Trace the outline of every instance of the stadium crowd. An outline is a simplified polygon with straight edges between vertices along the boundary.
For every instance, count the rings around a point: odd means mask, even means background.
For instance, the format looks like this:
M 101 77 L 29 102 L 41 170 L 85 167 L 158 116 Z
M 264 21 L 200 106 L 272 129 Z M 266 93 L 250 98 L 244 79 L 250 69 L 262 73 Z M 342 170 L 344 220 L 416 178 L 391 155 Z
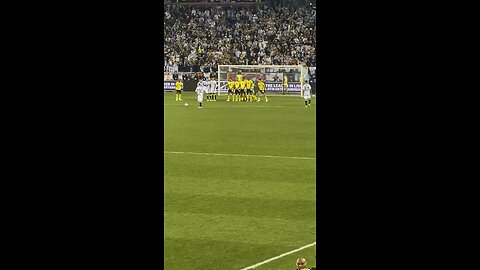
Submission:
M 188 6 L 183 5 L 165 4 L 164 33 L 165 40 L 164 49 L 164 66 L 172 71 L 192 71 L 215 72 L 218 64 L 227 65 L 254 65 L 258 64 L 273 65 L 291 65 L 304 64 L 311 67 L 316 65 L 316 40 L 315 9 L 310 6 L 295 8 L 282 6 L 260 5 L 252 7 Z

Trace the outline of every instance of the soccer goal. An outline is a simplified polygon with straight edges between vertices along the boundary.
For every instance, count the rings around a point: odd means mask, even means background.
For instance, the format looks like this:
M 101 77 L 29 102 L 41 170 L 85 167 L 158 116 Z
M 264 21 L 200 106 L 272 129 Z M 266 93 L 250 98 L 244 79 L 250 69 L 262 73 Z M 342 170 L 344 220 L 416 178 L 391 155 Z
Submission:
M 257 81 L 262 80 L 265 84 L 265 91 L 269 94 L 283 94 L 284 92 L 283 85 L 285 80 L 287 84 L 286 94 L 303 96 L 303 84 L 305 79 L 308 79 L 308 68 L 303 65 L 218 65 L 217 91 L 219 95 L 228 94 L 227 83 L 230 80 L 237 81 L 237 75 L 241 74 L 243 79 L 251 79 L 255 82 L 255 86 L 257 89 Z

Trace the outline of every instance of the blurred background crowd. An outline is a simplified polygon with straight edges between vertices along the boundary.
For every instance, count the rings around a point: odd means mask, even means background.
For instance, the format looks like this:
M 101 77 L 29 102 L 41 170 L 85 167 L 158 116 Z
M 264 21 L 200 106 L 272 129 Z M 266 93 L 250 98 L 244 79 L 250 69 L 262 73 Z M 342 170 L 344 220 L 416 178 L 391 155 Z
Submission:
M 251 1 L 247 0 L 231 2 L 223 0 L 198 1 L 182 1 L 164 1 L 164 39 L 164 72 L 216 72 L 218 65 L 254 65 L 258 64 L 271 65 L 294 65 L 303 64 L 309 67 L 314 67 L 316 62 L 316 8 L 312 1 L 303 0 L 299 1 L 271 0 L 265 1 L 255 0 Z

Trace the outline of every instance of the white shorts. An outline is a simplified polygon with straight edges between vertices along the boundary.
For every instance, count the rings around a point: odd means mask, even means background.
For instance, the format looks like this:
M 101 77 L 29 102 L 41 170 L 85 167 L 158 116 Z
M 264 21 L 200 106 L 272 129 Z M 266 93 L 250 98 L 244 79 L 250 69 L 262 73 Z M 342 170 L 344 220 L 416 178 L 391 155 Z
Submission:
M 202 102 L 203 100 L 203 94 L 199 94 L 201 95 L 198 95 L 198 102 Z
M 311 99 L 311 95 L 304 95 L 304 100 L 306 100 Z

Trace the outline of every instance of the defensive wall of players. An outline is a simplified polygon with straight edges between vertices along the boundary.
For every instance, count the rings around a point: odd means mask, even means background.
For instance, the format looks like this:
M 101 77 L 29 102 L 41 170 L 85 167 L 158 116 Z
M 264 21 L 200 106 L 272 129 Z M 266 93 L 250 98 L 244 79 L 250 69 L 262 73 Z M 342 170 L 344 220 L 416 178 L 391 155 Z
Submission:
M 272 82 L 266 81 L 265 86 L 265 91 L 268 93 L 281 93 L 283 90 L 282 82 Z M 194 92 L 197 86 L 199 79 L 191 79 L 187 80 L 182 80 L 184 87 L 182 91 L 189 91 Z M 175 91 L 175 84 L 176 80 L 168 79 L 164 79 L 164 91 L 168 92 Z M 301 87 L 300 83 L 295 82 L 288 83 L 288 93 L 296 93 L 301 91 L 300 87 Z M 314 82 L 311 81 L 310 84 L 312 88 L 312 93 L 316 93 L 316 81 Z M 255 85 L 255 90 L 258 90 L 256 83 Z

